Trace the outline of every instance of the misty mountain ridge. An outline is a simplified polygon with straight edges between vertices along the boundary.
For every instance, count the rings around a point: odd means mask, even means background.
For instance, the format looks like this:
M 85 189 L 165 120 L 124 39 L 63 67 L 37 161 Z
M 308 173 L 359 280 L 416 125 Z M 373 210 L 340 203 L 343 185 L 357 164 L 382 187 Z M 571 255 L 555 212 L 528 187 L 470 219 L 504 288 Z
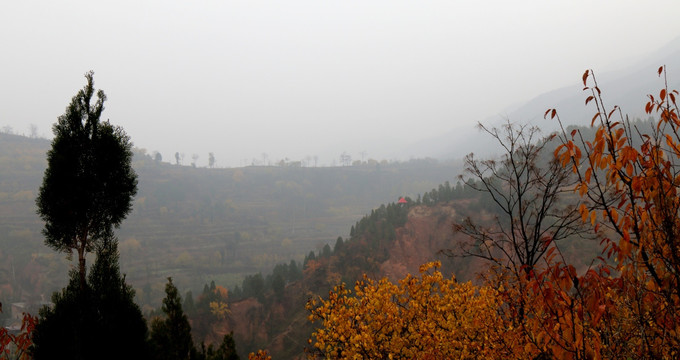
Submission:
M 668 72 L 668 89 L 680 89 L 680 37 L 658 50 L 641 57 L 621 70 L 611 71 L 604 69 L 592 69 L 600 87 L 605 105 L 611 110 L 617 104 L 625 115 L 629 115 L 631 119 L 648 117 L 643 111 L 648 99 L 647 94 L 658 95 L 659 90 L 664 86 L 664 80 L 656 75 L 659 66 L 666 65 Z M 514 123 L 528 123 L 539 127 L 545 135 L 558 129 L 557 120 L 547 120 L 543 118 L 545 111 L 550 108 L 556 108 L 564 126 L 573 125 L 588 126 L 596 110 L 592 103 L 585 107 L 585 100 L 589 93 L 584 92 L 582 83 L 577 79 L 573 84 L 541 94 L 526 102 L 509 108 L 502 112 L 479 121 L 486 126 L 500 126 L 507 120 Z M 400 158 L 430 157 L 438 159 L 459 159 L 471 152 L 482 157 L 493 157 L 500 154 L 501 150 L 493 139 L 475 126 L 467 125 L 456 127 L 438 136 L 408 144 L 395 157 Z

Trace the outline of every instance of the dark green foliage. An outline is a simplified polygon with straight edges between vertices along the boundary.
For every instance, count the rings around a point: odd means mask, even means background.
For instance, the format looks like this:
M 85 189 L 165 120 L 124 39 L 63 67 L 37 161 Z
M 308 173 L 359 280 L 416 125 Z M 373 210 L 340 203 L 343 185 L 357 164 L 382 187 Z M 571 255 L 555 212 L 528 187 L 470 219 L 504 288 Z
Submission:
M 372 244 L 377 244 L 383 240 L 394 240 L 394 229 L 402 226 L 406 223 L 410 207 L 415 204 L 410 198 L 406 198 L 407 202 L 406 204 L 391 203 L 386 206 L 383 204 L 377 209 L 372 210 L 370 215 L 363 217 L 355 226 L 355 231 L 354 236 L 357 237 L 363 236 L 367 237 Z
M 299 280 L 303 279 L 302 278 L 302 269 L 296 264 L 295 260 L 291 260 L 288 266 L 288 281 L 291 282 Z
M 132 153 L 130 139 L 121 128 L 99 120 L 107 97 L 101 89 L 97 93 L 97 101 L 92 104 L 94 92 L 93 73 L 89 71 L 86 75 L 87 85 L 74 96 L 66 111 L 53 126 L 54 137 L 51 150 L 47 154 L 47 167 L 36 201 L 39 216 L 46 222 L 43 231 L 46 244 L 56 250 L 67 253 L 78 252 L 81 287 L 85 282 L 85 253 L 93 251 L 97 242 L 112 237 L 114 227 L 118 227 L 131 209 L 131 198 L 137 193 L 137 177 L 131 166 Z
M 206 360 L 239 360 L 239 356 L 237 355 L 236 346 L 233 337 L 233 331 L 229 334 L 224 336 L 223 340 L 218 349 L 214 358 L 206 358 Z
M 90 293 L 89 288 L 81 289 L 79 285 L 78 275 L 77 271 L 72 271 L 68 286 L 60 292 L 55 292 L 51 298 L 55 306 L 51 309 L 46 307 L 40 310 L 40 319 L 33 335 L 34 348 L 33 353 L 35 359 L 67 358 L 80 359 L 87 359 L 89 354 L 93 354 L 93 335 L 91 331 L 96 325 L 89 315 L 88 307 L 81 304 L 90 304 Z
M 40 318 L 33 339 L 35 345 L 34 352 L 34 359 L 53 359 L 58 358 L 81 359 L 147 359 L 147 326 L 139 308 L 133 301 L 134 291 L 125 281 L 119 270 L 117 244 L 115 240 L 106 240 L 97 247 L 97 258 L 91 270 L 86 286 L 82 289 L 79 283 L 79 277 L 77 271 L 72 271 L 68 286 L 60 292 L 55 293 L 52 298 L 53 309 L 43 308 L 40 313 Z
M 93 305 L 97 312 L 95 317 L 98 324 L 98 343 L 106 343 L 109 347 L 113 344 L 125 344 L 127 350 L 119 346 L 110 352 L 111 356 L 106 355 L 99 357 L 116 359 L 123 358 L 142 358 L 146 353 L 147 326 L 139 307 L 134 302 L 135 291 L 125 281 L 125 276 L 120 274 L 119 261 L 119 255 L 117 247 L 117 241 L 105 241 L 98 246 L 97 257 L 88 277 L 88 281 L 95 301 Z M 130 350 L 139 355 L 130 355 Z
M 189 291 L 185 294 L 185 299 L 184 301 L 183 308 L 187 314 L 191 314 L 195 312 L 195 307 L 192 293 L 193 292 Z
M 266 284 L 271 284 L 273 279 L 276 277 L 280 277 L 283 281 L 285 285 L 285 283 L 288 277 L 289 273 L 288 265 L 286 264 L 277 264 L 272 271 L 271 275 L 268 275 L 266 280 Z
M 246 298 L 251 297 L 255 297 L 261 300 L 265 289 L 265 284 L 264 279 L 261 273 L 258 273 L 254 275 L 247 275 L 243 281 L 242 288 L 243 296 Z
M 430 191 L 423 194 L 422 199 L 419 194 L 416 202 L 431 206 L 440 203 L 446 203 L 453 200 L 477 198 L 480 196 L 480 193 L 474 189 L 474 186 L 469 186 L 472 184 L 462 184 L 459 180 L 454 188 L 450 184 L 447 180 L 444 184 L 440 184 L 437 189 L 433 189 Z
M 169 277 L 165 289 L 166 296 L 163 300 L 162 310 L 166 316 L 165 319 L 157 318 L 152 319 L 151 328 L 150 345 L 153 359 L 182 360 L 189 359 L 194 347 L 191 335 L 191 327 L 181 305 L 181 298 L 177 289 L 172 282 L 172 278 Z
M 231 297 L 234 299 L 241 299 L 243 298 L 243 294 L 242 290 L 239 285 L 236 285 L 231 291 Z
M 342 237 L 338 237 L 336 240 L 336 242 L 333 249 L 333 253 L 337 253 L 341 251 L 344 244 L 343 238 Z
M 285 281 L 283 277 L 279 274 L 275 274 L 273 277 L 272 281 L 272 285 L 271 285 L 277 300 L 281 300 L 283 298 L 285 286 Z
M 221 344 L 216 350 L 211 343 L 206 349 L 205 344 L 201 343 L 201 353 L 196 353 L 192 359 L 201 360 L 239 360 L 239 357 L 237 353 L 236 348 L 235 342 L 233 338 L 233 332 L 224 336 Z
M 263 279 L 261 273 L 246 276 L 242 283 L 242 287 L 236 286 L 231 292 L 230 298 L 238 300 L 250 297 L 255 297 L 262 303 L 268 293 L 273 292 L 277 301 L 283 300 L 286 285 L 292 282 L 302 280 L 303 277 L 302 270 L 294 260 L 291 260 L 289 264 L 277 264 L 269 275 Z
M 425 193 L 422 198 L 422 203 L 426 205 L 432 205 L 433 203 L 430 198 L 430 197 L 429 193 Z
M 310 251 L 308 255 L 305 256 L 303 263 L 303 268 L 306 268 L 308 261 L 315 260 L 316 260 L 316 256 L 314 252 L 315 251 Z
M 331 249 L 329 244 L 325 244 L 320 255 L 320 257 L 325 258 L 329 258 L 331 255 L 332 254 Z

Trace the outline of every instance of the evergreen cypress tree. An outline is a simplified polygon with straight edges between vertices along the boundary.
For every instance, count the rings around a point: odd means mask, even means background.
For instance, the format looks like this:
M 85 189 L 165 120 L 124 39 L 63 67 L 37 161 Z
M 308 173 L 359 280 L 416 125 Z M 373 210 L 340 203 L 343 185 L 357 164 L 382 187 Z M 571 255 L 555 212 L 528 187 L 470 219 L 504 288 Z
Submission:
M 207 360 L 239 360 L 239 357 L 237 353 L 236 348 L 235 342 L 233 338 L 233 332 L 224 336 L 223 340 L 218 349 L 215 356 L 211 359 Z
M 189 291 L 185 294 L 184 305 L 183 303 L 183 308 L 186 313 L 191 315 L 191 314 L 195 312 L 195 306 L 192 293 L 193 292 Z
M 132 198 L 137 193 L 137 176 L 131 166 L 132 144 L 122 128 L 111 125 L 108 121 L 100 122 L 106 96 L 102 90 L 96 91 L 97 101 L 92 100 L 95 93 L 92 71 L 85 75 L 88 84 L 74 96 L 65 112 L 53 126 L 54 137 L 51 150 L 47 153 L 47 165 L 36 202 L 39 216 L 45 221 L 43 233 L 47 245 L 58 251 L 70 254 L 77 252 L 80 287 L 85 288 L 86 278 L 85 254 L 94 250 L 99 242 L 112 238 L 114 227 L 118 227 L 131 210 Z
M 89 287 L 80 287 L 78 271 L 72 270 L 70 274 L 70 280 L 66 288 L 59 292 L 55 292 L 51 298 L 55 306 L 51 308 L 45 307 L 40 310 L 40 319 L 33 333 L 33 355 L 35 360 L 59 358 L 87 359 L 91 351 L 90 345 L 92 332 L 94 325 L 90 320 L 89 313 L 89 307 L 91 303 L 89 299 Z
M 117 247 L 117 241 L 106 241 L 97 248 L 97 259 L 90 271 L 88 278 L 89 286 L 96 301 L 93 305 L 97 322 L 96 343 L 100 349 L 111 349 L 100 355 L 99 359 L 148 359 L 147 342 L 147 327 L 146 322 L 138 306 L 134 301 L 135 292 L 125 281 L 125 275 L 121 276 L 119 266 L 119 253 Z

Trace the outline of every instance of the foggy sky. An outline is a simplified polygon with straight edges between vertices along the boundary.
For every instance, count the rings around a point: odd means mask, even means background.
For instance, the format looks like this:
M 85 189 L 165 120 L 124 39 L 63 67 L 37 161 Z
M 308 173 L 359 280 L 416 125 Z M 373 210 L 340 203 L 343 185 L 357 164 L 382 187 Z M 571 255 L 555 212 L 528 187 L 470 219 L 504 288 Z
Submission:
M 124 128 L 137 147 L 160 152 L 166 161 L 174 160 L 174 152 L 184 153 L 186 165 L 193 154 L 199 154 L 198 165 L 203 167 L 212 151 L 221 167 L 246 165 L 266 153 L 268 161 L 298 160 L 317 155 L 321 164 L 337 163 L 343 150 L 358 160 L 364 151 L 366 158 L 391 159 L 402 146 L 476 123 L 549 90 L 577 83 L 587 67 L 603 72 L 622 69 L 680 36 L 680 3 L 674 1 L 412 1 L 151 1 L 5 1 L 0 8 L 0 127 L 11 126 L 15 132 L 28 134 L 29 124 L 36 124 L 40 135 L 51 138 L 51 126 L 85 82 L 84 72 L 95 70 L 95 87 L 105 90 L 108 99 L 103 117 Z

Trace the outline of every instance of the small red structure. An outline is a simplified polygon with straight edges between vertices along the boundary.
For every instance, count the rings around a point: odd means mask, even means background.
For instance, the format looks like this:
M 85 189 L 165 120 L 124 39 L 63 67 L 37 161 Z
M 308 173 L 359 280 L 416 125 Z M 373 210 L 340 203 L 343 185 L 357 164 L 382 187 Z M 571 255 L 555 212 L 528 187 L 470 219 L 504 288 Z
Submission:
M 400 197 L 399 201 L 398 199 L 398 204 L 407 204 L 407 199 L 406 201 L 404 197 Z

